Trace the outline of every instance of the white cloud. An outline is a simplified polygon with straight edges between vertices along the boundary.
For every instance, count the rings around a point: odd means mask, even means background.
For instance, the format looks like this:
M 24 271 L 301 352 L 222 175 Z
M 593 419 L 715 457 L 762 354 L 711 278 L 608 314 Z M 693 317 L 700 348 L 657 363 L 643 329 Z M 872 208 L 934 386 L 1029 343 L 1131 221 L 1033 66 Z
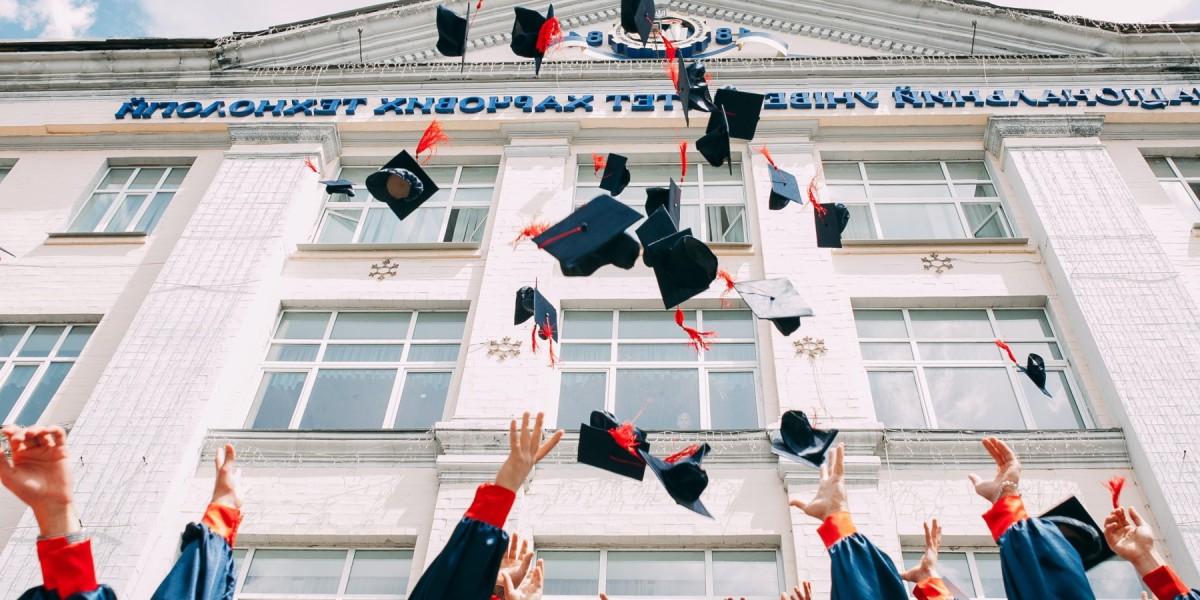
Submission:
M 178 0 L 139 0 L 146 17 L 146 34 L 152 36 L 181 37 L 217 37 L 237 31 L 251 31 L 377 4 L 380 0 L 208 0 L 197 3 L 183 3 Z
M 1053 11 L 1062 15 L 1078 16 L 1101 20 L 1125 23 L 1146 23 L 1166 20 L 1168 16 L 1190 5 L 1199 4 L 1200 0 L 1153 0 L 1149 2 L 1131 2 L 1127 0 L 988 0 L 994 4 L 1017 8 L 1027 8 Z
M 8 21 L 17 23 L 26 31 L 35 32 L 38 37 L 52 39 L 69 39 L 84 36 L 95 21 L 96 3 L 88 0 L 0 0 L 0 21 Z
M 0 21 L 16 21 L 19 10 L 19 6 L 17 0 L 0 0 Z

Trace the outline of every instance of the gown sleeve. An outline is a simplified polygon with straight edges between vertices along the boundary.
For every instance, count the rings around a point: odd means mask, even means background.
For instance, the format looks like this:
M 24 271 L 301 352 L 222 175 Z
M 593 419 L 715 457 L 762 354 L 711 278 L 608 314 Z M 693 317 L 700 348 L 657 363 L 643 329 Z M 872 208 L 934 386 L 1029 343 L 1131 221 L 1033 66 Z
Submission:
M 90 540 L 87 539 L 71 544 L 65 536 L 38 541 L 37 550 L 43 576 L 43 585 L 30 589 L 20 596 L 19 600 L 116 600 L 116 595 L 109 587 L 99 584 L 96 580 Z
M 913 596 L 918 600 L 954 600 L 954 597 L 942 579 L 934 577 L 930 577 L 917 583 L 913 591 Z
M 1081 558 L 1055 525 L 1044 520 L 1029 517 L 1019 496 L 1001 497 L 990 510 L 983 516 L 1000 548 L 1001 568 L 1008 600 L 1043 600 L 1049 598 L 1060 600 L 1095 600 Z
M 515 492 L 493 484 L 484 484 L 478 488 L 473 503 L 455 529 L 445 547 L 429 566 L 414 588 L 408 600 L 439 600 L 453 598 L 457 600 L 487 600 L 491 598 L 502 559 L 508 544 L 508 535 L 502 528 L 515 499 Z
M 858 534 L 849 513 L 834 513 L 817 529 L 828 550 L 831 558 L 832 600 L 904 600 L 908 597 L 905 587 L 891 559 L 870 542 L 865 536 Z
M 236 508 L 214 503 L 209 506 L 201 523 L 189 523 L 182 534 L 181 553 L 174 566 L 152 596 L 152 600 L 232 600 L 235 591 L 237 572 L 233 561 L 232 546 L 242 519 L 241 511 Z
M 1165 565 L 1148 573 L 1142 579 L 1157 600 L 1200 600 L 1200 591 L 1194 589 L 1190 591 L 1170 566 Z

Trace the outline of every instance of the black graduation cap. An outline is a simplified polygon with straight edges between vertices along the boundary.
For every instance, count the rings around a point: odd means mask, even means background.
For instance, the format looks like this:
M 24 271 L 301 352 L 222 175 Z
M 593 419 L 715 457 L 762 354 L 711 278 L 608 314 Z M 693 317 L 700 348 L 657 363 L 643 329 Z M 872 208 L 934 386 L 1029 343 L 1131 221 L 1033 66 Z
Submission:
M 689 229 L 648 245 L 646 251 L 654 256 L 654 272 L 665 308 L 670 309 L 707 290 L 716 278 L 718 269 L 718 260 L 708 246 L 691 235 Z
M 780 431 L 771 433 L 771 442 L 772 450 L 775 454 L 819 468 L 824 462 L 826 454 L 833 444 L 839 432 L 835 429 L 826 431 L 814 429 L 803 411 L 789 410 L 782 416 Z
M 636 442 L 639 452 L 649 452 L 650 446 L 643 431 L 635 427 L 623 427 L 612 414 L 605 411 L 592 411 L 589 423 L 581 423 L 580 428 L 577 461 L 592 466 L 639 481 L 643 480 L 646 463 L 641 455 L 634 455 L 617 441 L 617 437 L 631 436 L 631 442 Z
M 631 35 L 637 32 L 643 45 L 647 43 L 656 17 L 656 8 L 653 0 L 622 0 L 621 7 L 621 25 L 625 32 Z
M 331 195 L 338 194 L 342 194 L 353 198 L 355 195 L 353 182 L 347 179 L 336 179 L 334 180 L 325 180 L 318 182 L 324 184 L 326 193 Z
M 380 169 L 366 178 L 366 187 L 373 197 L 387 204 L 399 219 L 403 220 L 423 203 L 433 196 L 439 189 L 434 181 L 408 152 L 403 150 Z
M 614 196 L 618 196 L 627 187 L 631 180 L 631 174 L 627 167 L 628 158 L 620 154 L 609 153 L 606 159 L 604 171 L 601 176 L 599 187 L 607 191 Z
M 788 172 L 778 168 L 772 164 L 768 164 L 772 187 L 769 200 L 769 210 L 780 210 L 784 208 L 791 202 L 803 204 L 805 200 L 804 195 L 795 176 Z
M 688 64 L 681 53 L 677 55 L 677 79 L 676 92 L 683 107 L 686 126 L 690 126 L 690 110 L 699 110 L 703 112 L 711 112 L 713 108 L 713 100 L 706 79 L 706 69 L 702 63 L 696 62 Z
M 825 215 L 814 214 L 814 220 L 816 231 L 818 248 L 842 248 L 841 235 L 848 225 L 850 218 L 849 210 L 841 203 L 822 203 L 821 205 L 825 210 Z
M 646 214 L 651 215 L 660 208 L 665 208 L 677 227 L 680 221 L 682 190 L 671 177 L 669 188 L 650 188 L 646 189 L 647 199 L 645 206 Z
M 526 286 L 519 289 L 516 294 L 516 305 L 514 317 L 514 325 L 519 325 L 533 317 L 539 337 L 544 340 L 552 337 L 546 333 L 547 323 L 554 342 L 559 340 L 559 332 L 556 308 L 535 288 Z
M 699 499 L 709 482 L 707 474 L 701 466 L 702 459 L 710 450 L 710 446 L 705 443 L 695 448 L 691 454 L 681 453 L 671 457 L 672 462 L 655 457 L 646 450 L 638 451 L 658 478 L 670 496 L 680 505 L 701 515 L 711 518 L 713 517 Z
M 729 132 L 729 124 L 727 115 L 722 110 L 714 110 L 710 116 L 708 132 L 694 143 L 697 149 L 710 165 L 718 167 L 725 163 L 729 164 L 730 173 L 732 176 L 731 143 Z
M 663 253 L 670 249 L 670 244 L 656 244 L 657 242 L 680 236 L 691 236 L 691 230 L 679 231 L 675 222 L 665 208 L 659 208 L 636 229 L 636 234 L 644 249 L 642 253 L 644 264 L 652 268 L 657 266 L 661 260 Z
M 1031 353 L 1028 357 L 1027 362 L 1027 366 L 1021 369 L 1026 375 L 1038 388 L 1045 396 L 1053 398 L 1053 395 L 1046 389 L 1047 379 L 1047 373 L 1045 367 L 1044 360 L 1040 355 Z
M 540 73 L 540 67 L 545 53 L 537 49 L 539 35 L 543 26 L 548 21 L 554 17 L 553 5 L 549 5 L 547 14 L 543 16 L 536 11 L 522 7 L 515 7 L 515 19 L 510 47 L 514 54 L 521 57 L 535 59 L 535 75 Z
M 714 113 L 723 112 L 727 117 L 726 127 L 730 137 L 747 140 L 752 140 L 756 132 L 765 96 L 748 92 L 741 91 L 731 88 L 724 88 L 717 91 L 714 100 L 715 109 Z M 712 133 L 720 128 L 721 122 L 710 118 L 708 125 L 707 132 Z
M 1041 518 L 1054 524 L 1080 556 L 1086 571 L 1116 555 L 1105 541 L 1102 528 L 1092 518 L 1086 509 L 1076 497 L 1072 496 L 1057 506 L 1043 514 Z
M 787 336 L 795 332 L 801 325 L 800 317 L 811 317 L 814 313 L 806 304 L 790 281 L 784 278 L 738 282 L 734 284 L 736 290 L 758 318 L 770 320 L 783 335 Z
M 623 269 L 631 269 L 636 262 L 639 249 L 637 242 L 624 231 L 643 217 L 638 212 L 608 195 L 600 195 L 595 198 L 540 235 L 533 238 L 534 243 L 558 259 L 565 276 L 587 276 L 606 264 L 613 264 Z
M 461 17 L 444 5 L 439 5 L 436 10 L 436 24 L 439 37 L 436 47 L 441 54 L 448 57 L 460 57 L 465 55 L 468 24 L 468 18 Z M 467 13 L 469 18 L 470 2 L 467 3 Z

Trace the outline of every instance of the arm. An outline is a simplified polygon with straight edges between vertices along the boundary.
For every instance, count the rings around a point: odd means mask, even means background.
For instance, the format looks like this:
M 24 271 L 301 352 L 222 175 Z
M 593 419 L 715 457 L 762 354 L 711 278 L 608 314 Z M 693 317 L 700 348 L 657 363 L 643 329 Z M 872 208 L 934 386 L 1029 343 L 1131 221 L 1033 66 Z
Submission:
M 952 596 L 949 590 L 938 574 L 936 567 L 940 550 L 941 538 L 941 529 L 938 521 L 934 519 L 931 526 L 928 522 L 924 524 L 925 550 L 917 566 L 901 574 L 902 579 L 916 584 L 912 594 L 919 600 L 950 600 Z
M 1106 540 L 1116 554 L 1133 565 L 1147 586 L 1158 600 L 1175 600 L 1179 599 L 1200 600 L 1200 591 L 1188 589 L 1154 547 L 1154 532 L 1132 506 L 1115 509 L 1104 522 Z

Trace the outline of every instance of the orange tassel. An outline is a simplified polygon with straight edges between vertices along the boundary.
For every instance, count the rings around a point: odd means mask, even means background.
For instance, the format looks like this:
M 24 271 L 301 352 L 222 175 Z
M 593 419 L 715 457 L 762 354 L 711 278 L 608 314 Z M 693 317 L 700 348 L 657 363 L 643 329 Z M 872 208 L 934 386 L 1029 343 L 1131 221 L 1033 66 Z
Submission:
M 695 455 L 699 450 L 701 446 L 693 444 L 665 458 L 664 461 L 669 464 L 674 464 L 681 460 L 689 458 Z
M 421 154 L 427 150 L 432 152 L 422 163 L 427 163 L 436 153 L 436 147 L 441 144 L 449 142 L 450 138 L 444 131 L 438 121 L 435 118 L 429 125 L 423 133 L 416 148 L 416 155 L 419 159 Z
M 724 281 L 726 287 L 722 290 L 721 297 L 721 302 L 722 308 L 730 308 L 733 302 L 726 297 L 735 289 L 735 281 L 730 273 L 723 269 L 718 269 L 718 277 Z
M 560 23 L 557 17 L 552 17 L 543 24 L 539 30 L 536 46 L 537 51 L 544 55 L 549 48 L 562 40 L 563 36 L 563 31 Z
M 606 156 L 599 154 L 592 154 L 592 159 L 594 170 L 594 175 L 599 176 L 602 171 L 606 168 Z
M 778 169 L 778 168 L 770 153 L 768 148 L 764 146 L 764 147 L 760 149 L 760 153 L 765 157 L 768 162 L 773 168 Z
M 688 142 L 685 140 L 680 142 L 679 148 L 681 164 L 681 174 L 680 183 L 683 183 L 686 178 L 688 167 L 688 161 L 687 157 L 688 147 Z
M 1114 476 L 1106 483 L 1106 487 L 1110 490 L 1111 494 L 1113 508 L 1116 509 L 1120 507 L 1120 498 L 1126 479 L 1120 476 Z
M 549 350 L 549 367 L 556 367 L 557 359 L 554 349 L 554 329 L 549 316 L 547 316 L 542 327 L 542 334 L 548 342 Z
M 618 427 L 608 430 L 610 435 L 618 445 L 626 450 L 632 455 L 640 459 L 638 452 L 639 443 L 632 423 L 624 423 Z
M 814 212 L 818 217 L 823 218 L 827 215 L 827 209 L 822 205 L 817 196 L 816 190 L 818 185 L 817 177 L 815 175 L 808 185 L 808 195 L 810 202 L 813 206 Z
M 665 58 L 668 63 L 672 63 L 676 60 L 677 54 L 677 47 L 667 38 L 660 32 L 660 38 L 663 43 L 665 51 Z
M 310 169 L 314 173 L 319 174 L 319 171 L 311 159 L 305 158 L 305 166 Z
M 543 233 L 550 228 L 550 224 L 539 222 L 533 222 L 522 229 L 512 243 L 513 247 L 516 248 L 524 239 L 531 239 L 541 235 Z
M 673 63 L 664 63 L 664 69 L 671 81 L 673 89 L 679 90 L 679 77 L 678 66 Z
M 1010 346 L 1001 340 L 997 339 L 994 342 L 997 346 L 1006 352 L 1010 360 L 1015 364 L 1020 365 L 1012 350 Z
M 484 0 L 478 0 L 475 7 L 477 11 L 481 10 L 484 2 Z
M 711 72 L 706 72 L 704 77 L 706 83 L 711 84 L 711 83 L 713 79 L 713 73 Z
M 690 339 L 689 345 L 698 353 L 702 350 L 706 351 L 711 349 L 711 341 L 707 338 L 716 337 L 716 333 L 711 331 L 703 332 L 685 325 L 685 315 L 681 308 L 676 308 L 675 321 L 677 325 L 687 333 Z

